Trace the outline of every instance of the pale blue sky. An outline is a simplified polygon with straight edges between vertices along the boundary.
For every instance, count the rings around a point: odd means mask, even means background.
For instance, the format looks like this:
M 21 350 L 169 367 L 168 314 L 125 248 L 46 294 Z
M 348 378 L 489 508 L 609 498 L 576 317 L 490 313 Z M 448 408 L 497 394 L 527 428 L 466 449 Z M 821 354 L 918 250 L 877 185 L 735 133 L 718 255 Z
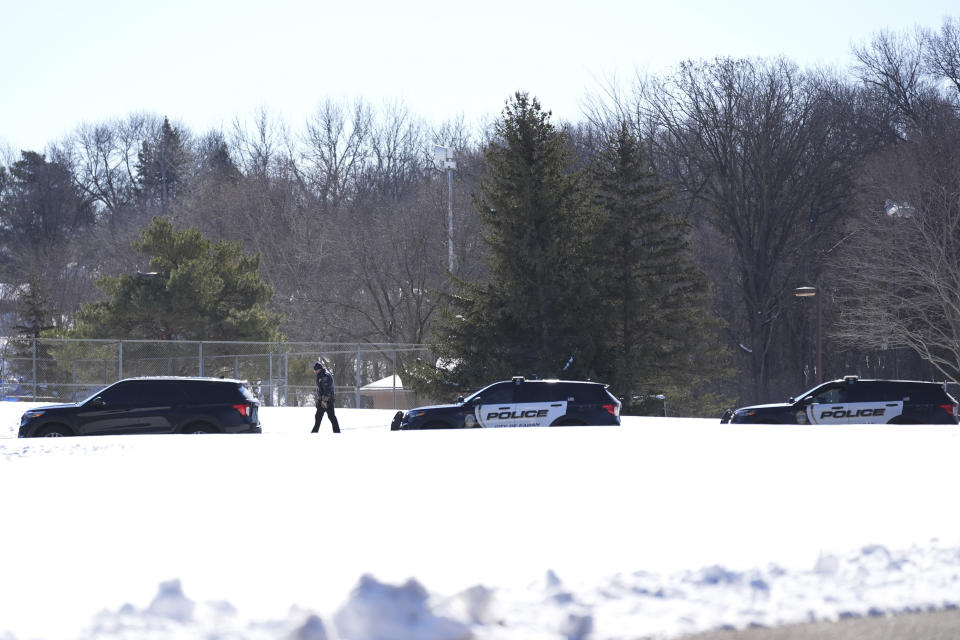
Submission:
M 469 123 L 498 114 L 514 90 L 528 90 L 559 118 L 577 120 L 585 98 L 613 76 L 628 80 L 638 70 L 661 72 L 683 60 L 727 55 L 762 57 L 784 55 L 802 65 L 848 66 L 850 48 L 881 29 L 908 30 L 917 25 L 938 28 L 946 15 L 960 15 L 957 1 L 815 0 L 788 3 L 777 0 L 684 1 L 610 0 L 492 0 L 470 3 L 447 0 L 252 1 L 246 0 L 0 0 L 0 49 L 4 58 L 0 78 L 0 147 L 40 149 L 86 122 L 97 122 L 142 111 L 166 115 L 200 133 L 248 116 L 261 105 L 279 113 L 296 129 L 324 98 L 403 101 L 413 113 L 435 124 L 463 114 Z

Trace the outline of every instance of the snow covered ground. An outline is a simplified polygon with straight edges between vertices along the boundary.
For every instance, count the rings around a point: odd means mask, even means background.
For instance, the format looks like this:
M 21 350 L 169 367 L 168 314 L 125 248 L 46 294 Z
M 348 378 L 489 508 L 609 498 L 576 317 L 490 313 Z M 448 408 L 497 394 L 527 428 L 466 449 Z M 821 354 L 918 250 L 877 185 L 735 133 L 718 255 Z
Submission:
M 956 506 L 960 428 L 937 426 L 770 427 L 722 425 L 717 420 L 626 418 L 622 427 L 389 432 L 390 411 L 339 410 L 344 434 L 310 434 L 312 408 L 263 408 L 263 435 L 135 436 L 17 440 L 15 426 L 28 404 L 0 402 L 0 639 L 120 638 L 504 640 L 538 638 L 671 638 L 715 628 L 781 624 L 960 605 L 960 512 Z

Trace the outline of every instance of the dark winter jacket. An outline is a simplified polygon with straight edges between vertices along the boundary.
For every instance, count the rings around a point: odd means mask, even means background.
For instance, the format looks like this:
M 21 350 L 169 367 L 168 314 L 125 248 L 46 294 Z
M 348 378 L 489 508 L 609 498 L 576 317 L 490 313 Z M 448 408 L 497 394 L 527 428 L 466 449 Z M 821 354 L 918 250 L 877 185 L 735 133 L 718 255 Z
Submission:
M 331 373 L 324 369 L 317 370 L 316 379 L 318 399 L 321 400 L 327 397 L 331 402 L 334 400 L 335 392 L 335 386 L 333 377 Z

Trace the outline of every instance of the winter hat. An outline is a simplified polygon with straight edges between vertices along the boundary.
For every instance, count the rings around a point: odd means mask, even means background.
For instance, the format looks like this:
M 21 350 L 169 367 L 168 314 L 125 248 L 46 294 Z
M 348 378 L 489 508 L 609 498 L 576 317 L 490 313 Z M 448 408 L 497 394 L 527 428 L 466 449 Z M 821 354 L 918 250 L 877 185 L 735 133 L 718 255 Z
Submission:
M 323 369 L 324 369 L 324 366 L 320 360 L 319 358 L 313 365 L 313 369 L 316 371 Z

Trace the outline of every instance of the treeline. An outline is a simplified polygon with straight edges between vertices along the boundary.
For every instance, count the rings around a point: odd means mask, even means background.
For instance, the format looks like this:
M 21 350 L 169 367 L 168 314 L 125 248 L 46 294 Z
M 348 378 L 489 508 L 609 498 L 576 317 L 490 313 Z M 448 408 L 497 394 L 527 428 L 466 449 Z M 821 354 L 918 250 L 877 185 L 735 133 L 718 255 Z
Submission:
M 0 276 L 11 305 L 19 285 L 39 280 L 47 293 L 50 332 L 67 332 L 80 305 L 105 297 L 96 279 L 149 270 L 134 244 L 156 215 L 218 241 L 241 242 L 246 252 L 260 255 L 260 275 L 273 291 L 269 306 L 286 338 L 297 340 L 434 343 L 453 360 L 466 345 L 450 322 L 478 300 L 492 308 L 520 302 L 494 299 L 497 285 L 535 274 L 526 292 L 549 291 L 556 299 L 531 301 L 530 314 L 571 319 L 526 337 L 530 352 L 518 360 L 546 375 L 559 373 L 569 352 L 581 375 L 601 374 L 594 363 L 615 361 L 616 371 L 642 371 L 622 393 L 632 398 L 686 384 L 734 403 L 777 399 L 841 374 L 960 379 L 960 259 L 955 248 L 960 202 L 960 20 L 946 19 L 939 30 L 881 34 L 855 51 L 858 63 L 850 70 L 803 70 L 786 60 L 717 60 L 686 63 L 671 75 L 639 78 L 593 97 L 593 106 L 580 122 L 552 122 L 544 138 L 558 141 L 563 157 L 552 183 L 527 205 L 507 195 L 515 183 L 503 167 L 520 95 L 510 99 L 499 119 L 478 131 L 459 121 L 433 128 L 401 106 L 324 101 L 299 132 L 265 110 L 224 130 L 198 134 L 162 116 L 135 114 L 121 120 L 86 124 L 41 152 L 23 151 L 0 166 Z M 536 210 L 528 241 L 541 248 L 540 260 L 512 263 L 507 251 L 517 237 L 500 237 L 519 216 Z M 447 177 L 432 153 L 437 142 L 456 149 L 453 185 L 454 269 L 447 271 Z M 504 314 L 473 327 L 477 347 L 488 345 L 516 322 Z M 637 192 L 618 182 L 626 152 L 643 163 L 635 171 Z M 475 370 L 509 376 L 503 358 L 478 364 Z M 667 275 L 704 273 L 703 287 L 683 285 Z M 816 286 L 821 301 L 819 322 L 815 299 L 794 296 L 799 286 Z M 540 266 L 576 266 L 555 278 Z M 821 371 L 817 371 L 817 324 L 822 327 Z M 672 297 L 680 302 L 681 316 L 662 305 Z M 644 208 L 661 212 L 655 219 L 636 213 Z M 678 370 L 706 374 L 685 379 Z

